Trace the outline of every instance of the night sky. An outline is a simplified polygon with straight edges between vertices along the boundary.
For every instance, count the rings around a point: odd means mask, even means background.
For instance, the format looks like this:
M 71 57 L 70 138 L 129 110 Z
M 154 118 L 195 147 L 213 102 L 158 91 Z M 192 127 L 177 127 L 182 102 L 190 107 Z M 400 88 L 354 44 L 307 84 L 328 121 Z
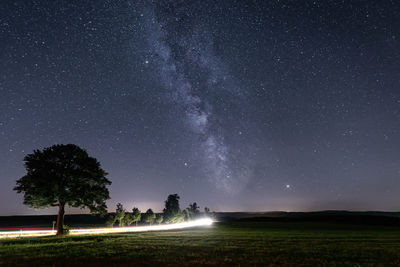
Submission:
M 111 181 L 109 209 L 114 211 L 116 203 L 121 202 L 129 210 L 135 205 L 142 209 L 161 210 L 168 194 L 179 193 L 182 207 L 193 201 L 217 211 L 262 211 L 277 210 L 300 211 L 332 209 L 371 210 L 400 210 L 400 4 L 396 1 L 278 1 L 195 0 L 191 1 L 5 1 L 0 7 L 0 215 L 51 213 L 55 210 L 34 211 L 22 204 L 22 196 L 12 190 L 16 180 L 24 175 L 23 157 L 34 150 L 61 143 L 74 143 L 84 148 L 101 162 Z

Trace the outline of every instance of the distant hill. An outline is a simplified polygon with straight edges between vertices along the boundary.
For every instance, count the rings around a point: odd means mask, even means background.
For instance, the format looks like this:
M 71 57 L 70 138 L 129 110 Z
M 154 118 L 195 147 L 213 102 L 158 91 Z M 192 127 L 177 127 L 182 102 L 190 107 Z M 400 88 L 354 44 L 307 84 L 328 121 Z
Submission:
M 361 212 L 354 211 L 329 210 L 325 211 L 305 212 L 288 212 L 280 211 L 247 213 L 243 212 L 223 213 L 217 213 L 217 218 L 222 221 L 277 221 L 287 222 L 294 221 L 292 222 L 308 221 L 341 223 L 366 224 L 400 225 L 400 212 L 363 211 Z

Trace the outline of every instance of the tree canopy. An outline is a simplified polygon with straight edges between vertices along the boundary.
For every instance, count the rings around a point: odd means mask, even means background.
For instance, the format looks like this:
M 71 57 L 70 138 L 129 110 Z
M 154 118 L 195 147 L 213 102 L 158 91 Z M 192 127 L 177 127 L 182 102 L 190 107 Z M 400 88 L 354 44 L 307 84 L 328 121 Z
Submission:
M 198 217 L 200 213 L 200 208 L 197 204 L 196 202 L 189 204 L 189 207 L 187 208 L 187 212 L 189 219 L 193 219 Z
M 141 217 L 141 212 L 138 208 L 134 207 L 132 210 L 132 214 L 133 218 L 132 222 L 135 222 L 136 224 L 136 226 L 139 221 L 140 221 Z
M 143 220 L 151 225 L 153 223 L 154 223 L 156 216 L 152 210 L 153 209 L 148 209 L 144 215 L 143 216 Z
M 124 220 L 126 225 L 128 225 L 128 226 L 135 222 L 136 222 L 136 226 L 139 220 L 140 222 L 141 217 L 141 213 L 139 209 L 135 207 L 132 209 L 132 213 L 126 213 Z
M 179 203 L 179 199 L 180 199 L 179 195 L 175 194 L 170 194 L 165 202 L 165 207 L 163 210 L 163 214 L 164 222 L 167 223 L 174 223 L 181 222 L 185 219 L 184 218 L 182 211 L 180 210 Z
M 118 202 L 116 210 L 114 217 L 115 215 L 115 221 L 118 221 L 119 225 L 120 226 L 124 226 L 124 222 L 125 222 L 124 220 L 126 213 L 125 209 L 124 209 L 122 204 Z
M 105 214 L 107 206 L 105 201 L 110 198 L 107 186 L 112 183 L 106 178 L 107 174 L 101 167 L 97 159 L 90 157 L 86 151 L 78 146 L 73 144 L 56 145 L 40 150 L 36 150 L 31 154 L 26 155 L 24 159 L 24 164 L 27 174 L 18 180 L 14 189 L 19 193 L 24 193 L 24 204 L 36 209 L 41 209 L 53 206 L 59 206 L 59 211 L 57 221 L 57 234 L 63 234 L 63 221 L 65 206 L 84 208 L 88 208 L 91 213 L 96 213 Z

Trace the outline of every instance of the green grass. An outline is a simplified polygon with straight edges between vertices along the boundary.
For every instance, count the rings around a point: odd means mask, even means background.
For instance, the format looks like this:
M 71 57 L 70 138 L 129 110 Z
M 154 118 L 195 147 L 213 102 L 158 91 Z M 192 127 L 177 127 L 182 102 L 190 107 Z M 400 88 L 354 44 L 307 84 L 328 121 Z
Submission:
M 302 223 L 288 222 L 284 223 L 270 222 L 236 222 L 232 223 L 219 223 L 207 228 L 202 228 L 178 231 L 140 233 L 104 235 L 30 238 L 0 240 L 0 265 L 39 265 L 43 266 L 54 265 L 85 266 L 101 265 L 105 266 L 116 265 L 136 266 L 145 265 L 191 265 L 195 264 L 236 266 L 241 265 L 335 265 L 340 266 L 347 265 L 351 266 L 358 265 L 400 265 L 400 227 L 378 226 L 360 226 L 320 223 Z

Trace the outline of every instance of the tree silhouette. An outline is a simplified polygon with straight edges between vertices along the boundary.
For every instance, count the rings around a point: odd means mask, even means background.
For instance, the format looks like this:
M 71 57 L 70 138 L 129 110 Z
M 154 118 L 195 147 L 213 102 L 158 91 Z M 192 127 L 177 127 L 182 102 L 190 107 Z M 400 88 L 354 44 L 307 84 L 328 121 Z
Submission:
M 210 209 L 207 207 L 204 208 L 204 213 L 206 216 L 210 213 Z
M 137 227 L 137 222 L 140 221 L 141 217 L 141 213 L 139 209 L 135 207 L 132 209 L 132 213 L 126 213 L 124 220 L 125 220 L 125 224 L 129 226 L 130 225 L 135 222 Z
M 124 209 L 122 204 L 118 202 L 116 212 L 114 216 L 115 216 L 115 221 L 118 221 L 119 223 L 119 227 L 124 226 L 125 221 L 124 220 L 126 213 L 126 211 Z
M 149 223 L 151 226 L 153 222 L 154 224 L 154 221 L 156 217 L 156 216 L 152 210 L 153 209 L 148 209 L 144 215 L 142 216 L 145 218 L 143 218 L 145 222 Z
M 167 223 L 173 223 L 182 222 L 184 219 L 182 212 L 180 209 L 179 205 L 179 201 L 180 197 L 176 194 L 170 194 L 165 202 L 165 209 L 164 207 L 163 212 L 164 222 Z
M 56 145 L 40 150 L 34 150 L 33 154 L 26 155 L 24 159 L 24 164 L 27 174 L 18 180 L 14 189 L 19 193 L 24 193 L 24 204 L 36 209 L 41 209 L 56 206 L 59 208 L 57 220 L 57 235 L 63 234 L 63 230 L 65 206 L 85 208 L 89 209 L 91 213 L 105 214 L 107 206 L 105 202 L 109 197 L 109 192 L 106 186 L 112 184 L 106 177 L 107 173 L 100 167 L 100 163 L 94 158 L 89 156 L 85 150 L 73 144 Z
M 132 210 L 133 220 L 132 222 L 136 222 L 136 227 L 141 218 L 141 212 L 138 208 L 134 207 Z
M 196 202 L 193 203 L 188 205 L 190 206 L 187 209 L 188 216 L 190 219 L 194 219 L 194 218 L 198 217 L 198 216 L 200 212 L 200 208 L 197 204 Z

